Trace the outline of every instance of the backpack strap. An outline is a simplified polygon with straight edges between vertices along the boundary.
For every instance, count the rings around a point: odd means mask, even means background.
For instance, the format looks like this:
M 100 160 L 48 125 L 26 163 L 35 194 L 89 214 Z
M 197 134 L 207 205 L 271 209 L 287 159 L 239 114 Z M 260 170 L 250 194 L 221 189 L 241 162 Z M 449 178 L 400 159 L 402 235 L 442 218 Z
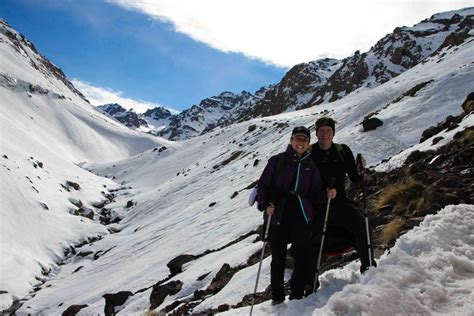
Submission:
M 337 143 L 333 143 L 336 149 L 336 151 L 342 163 L 346 162 L 345 161 L 344 154 L 344 145 L 342 144 Z

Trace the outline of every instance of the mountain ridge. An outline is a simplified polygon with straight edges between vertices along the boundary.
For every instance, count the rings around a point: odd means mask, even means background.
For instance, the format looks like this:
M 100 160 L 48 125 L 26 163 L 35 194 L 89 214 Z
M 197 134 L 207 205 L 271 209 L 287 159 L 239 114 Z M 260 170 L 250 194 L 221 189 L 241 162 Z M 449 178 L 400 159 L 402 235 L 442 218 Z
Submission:
M 296 65 L 287 72 L 279 83 L 263 87 L 254 94 L 244 91 L 239 94 L 232 94 L 232 106 L 228 107 L 229 98 L 220 97 L 228 92 L 224 92 L 218 96 L 207 98 L 171 118 L 168 125 L 156 134 L 171 140 L 182 140 L 206 133 L 214 128 L 248 120 L 306 108 L 317 105 L 333 102 L 359 90 L 373 88 L 388 81 L 429 58 L 436 55 L 444 48 L 451 46 L 458 46 L 473 36 L 471 31 L 473 27 L 473 11 L 471 7 L 459 10 L 435 14 L 411 27 L 398 27 L 378 41 L 369 51 L 363 53 L 356 51 L 353 55 L 341 60 L 326 58 Z M 241 99 L 248 99 L 244 103 Z

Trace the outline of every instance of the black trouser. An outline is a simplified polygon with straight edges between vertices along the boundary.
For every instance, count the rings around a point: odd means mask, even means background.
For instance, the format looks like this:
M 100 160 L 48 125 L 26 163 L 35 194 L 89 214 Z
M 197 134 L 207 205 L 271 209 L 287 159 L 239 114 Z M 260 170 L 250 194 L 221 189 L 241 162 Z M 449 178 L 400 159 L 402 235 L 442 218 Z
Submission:
M 357 204 L 345 198 L 341 199 L 336 199 L 331 201 L 327 225 L 329 227 L 340 227 L 349 232 L 355 237 L 353 243 L 361 261 L 361 266 L 360 271 L 363 272 L 370 266 L 369 259 L 369 251 L 367 237 L 365 218 Z M 310 273 L 309 279 L 311 284 L 313 284 L 316 270 L 318 257 L 320 248 L 326 209 L 326 205 L 323 211 L 318 213 L 314 220 L 312 222 L 312 243 Z M 373 266 L 375 266 L 375 262 L 373 259 L 373 250 L 370 248 Z M 372 239 L 372 232 L 369 224 L 370 241 Z
M 303 217 L 300 210 L 286 210 L 281 225 L 271 225 L 269 239 L 272 253 L 271 272 L 271 279 L 272 299 L 279 301 L 283 301 L 285 297 L 284 284 L 284 274 L 286 262 L 287 245 L 292 242 L 294 253 L 294 270 L 290 282 L 291 292 L 290 299 L 299 299 L 303 297 L 305 284 L 307 280 L 309 265 L 309 252 L 311 248 L 310 241 L 310 228 Z

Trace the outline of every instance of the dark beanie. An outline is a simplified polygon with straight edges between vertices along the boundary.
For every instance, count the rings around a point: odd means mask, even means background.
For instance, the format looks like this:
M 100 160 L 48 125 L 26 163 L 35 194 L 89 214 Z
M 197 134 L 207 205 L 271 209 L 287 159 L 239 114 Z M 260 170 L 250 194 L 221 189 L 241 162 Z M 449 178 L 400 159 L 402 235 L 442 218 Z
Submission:
M 320 117 L 315 123 L 315 125 L 316 133 L 320 127 L 324 126 L 328 126 L 332 129 L 334 134 L 335 134 L 335 127 L 336 121 L 329 117 Z
M 308 140 L 309 142 L 310 138 L 310 133 L 309 129 L 308 129 L 304 126 L 297 126 L 299 127 L 295 127 L 292 132 L 292 137 L 300 135 L 300 136 L 304 136 L 309 139 Z

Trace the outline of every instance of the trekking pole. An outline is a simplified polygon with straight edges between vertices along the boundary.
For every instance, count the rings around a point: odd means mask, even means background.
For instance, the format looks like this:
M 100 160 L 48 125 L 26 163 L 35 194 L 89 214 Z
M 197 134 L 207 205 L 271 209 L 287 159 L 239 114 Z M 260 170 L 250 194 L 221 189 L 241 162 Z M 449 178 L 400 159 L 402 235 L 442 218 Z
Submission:
M 326 209 L 325 217 L 324 222 L 323 229 L 320 246 L 317 262 L 317 264 L 313 285 L 313 294 L 316 290 L 316 287 L 318 280 L 320 272 L 320 266 L 323 249 L 324 245 L 324 241 L 327 227 L 327 224 L 330 206 L 331 198 L 329 198 L 328 201 Z M 333 188 L 335 180 L 336 179 L 332 178 L 328 187 L 329 188 Z
M 262 263 L 266 246 L 267 242 L 268 234 L 272 215 L 271 213 L 268 217 L 264 236 L 263 240 L 264 242 L 261 253 L 259 265 L 257 275 L 254 291 L 252 299 L 251 307 L 250 312 L 250 316 L 252 315 L 253 309 L 254 306 L 256 293 L 259 281 L 259 278 L 261 270 Z
M 373 266 L 372 251 L 372 247 L 371 240 L 369 232 L 369 226 L 368 213 L 366 197 L 367 194 L 364 176 L 365 174 L 363 166 L 361 162 L 362 160 L 362 155 L 359 153 L 356 160 L 357 162 L 358 168 L 361 174 L 362 181 L 363 199 L 363 212 L 365 219 L 366 233 L 368 250 L 369 266 Z
M 320 265 L 322 254 L 325 236 L 326 233 L 327 223 L 329 213 L 330 203 L 331 199 L 328 199 L 328 200 L 325 217 L 323 229 L 320 246 L 317 262 L 317 265 L 314 279 L 313 288 L 313 293 L 316 291 L 316 287 L 318 280 L 320 272 Z

